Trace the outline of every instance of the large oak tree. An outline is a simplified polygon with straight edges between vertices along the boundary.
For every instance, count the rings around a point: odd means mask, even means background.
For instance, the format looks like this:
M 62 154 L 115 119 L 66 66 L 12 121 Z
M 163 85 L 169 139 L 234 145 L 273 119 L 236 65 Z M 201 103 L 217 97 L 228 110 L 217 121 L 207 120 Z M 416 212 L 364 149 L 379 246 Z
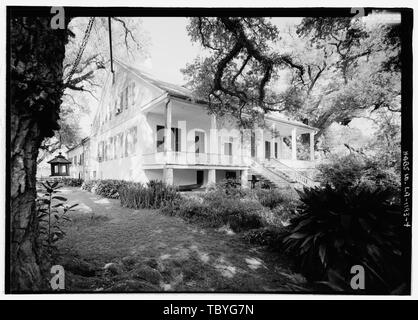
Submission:
M 339 18 L 304 18 L 298 26 L 287 32 L 278 28 L 271 20 L 266 18 L 199 17 L 190 19 L 188 31 L 192 40 L 201 44 L 205 50 L 204 54 L 186 67 L 183 71 L 189 80 L 189 84 L 198 96 L 207 100 L 212 111 L 222 113 L 229 112 L 235 115 L 244 122 L 262 118 L 265 113 L 276 111 L 285 113 L 319 129 L 316 139 L 317 141 L 332 123 L 338 123 L 346 125 L 355 117 L 368 116 L 375 110 L 384 109 L 396 113 L 400 111 L 400 56 L 399 25 L 368 25 L 362 20 L 347 17 Z M 276 84 L 284 79 L 288 81 L 286 88 L 279 91 Z M 252 117 L 243 117 L 246 113 Z

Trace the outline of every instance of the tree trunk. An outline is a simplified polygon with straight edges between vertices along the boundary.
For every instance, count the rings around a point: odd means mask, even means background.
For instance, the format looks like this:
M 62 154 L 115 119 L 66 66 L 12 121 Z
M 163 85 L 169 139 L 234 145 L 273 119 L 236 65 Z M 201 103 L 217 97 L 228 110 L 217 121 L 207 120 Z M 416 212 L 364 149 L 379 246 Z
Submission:
M 39 264 L 38 247 L 36 242 L 37 234 L 37 227 L 35 201 L 36 193 L 36 160 L 38 152 L 40 131 L 35 121 L 18 113 L 12 112 L 11 117 L 11 218 L 11 267 L 12 273 L 11 278 L 12 290 L 36 290 L 40 289 L 41 280 Z M 12 101 L 12 111 L 16 109 Z
M 38 149 L 43 139 L 53 135 L 53 130 L 59 129 L 57 122 L 59 118 L 58 114 L 63 90 L 62 69 L 68 35 L 67 30 L 54 30 L 50 28 L 50 19 L 46 17 L 12 17 L 10 33 L 11 54 L 10 67 L 11 82 L 10 121 L 10 184 L 10 232 L 10 254 L 11 292 L 42 290 L 41 264 L 37 239 L 38 225 L 35 201 L 36 195 L 36 172 Z

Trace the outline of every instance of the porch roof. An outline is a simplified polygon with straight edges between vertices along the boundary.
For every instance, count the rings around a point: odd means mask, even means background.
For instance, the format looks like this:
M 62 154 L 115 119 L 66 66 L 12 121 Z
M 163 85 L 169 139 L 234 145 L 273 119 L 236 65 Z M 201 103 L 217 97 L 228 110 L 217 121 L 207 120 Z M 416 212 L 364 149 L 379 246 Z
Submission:
M 310 132 L 311 131 L 318 131 L 318 129 L 314 127 L 305 124 L 305 123 L 295 120 L 289 118 L 279 113 L 275 113 L 273 114 L 269 114 L 264 117 L 268 120 L 271 120 L 283 123 L 305 129 Z

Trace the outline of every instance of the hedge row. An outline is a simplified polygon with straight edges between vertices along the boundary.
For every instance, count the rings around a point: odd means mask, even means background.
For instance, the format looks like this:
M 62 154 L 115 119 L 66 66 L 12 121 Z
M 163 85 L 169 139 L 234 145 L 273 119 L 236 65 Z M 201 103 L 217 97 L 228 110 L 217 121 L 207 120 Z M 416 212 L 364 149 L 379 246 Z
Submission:
M 176 188 L 166 185 L 159 181 L 151 181 L 145 184 L 125 181 L 123 180 L 116 180 L 107 179 L 103 180 L 92 180 L 84 182 L 81 189 L 109 198 L 116 199 L 120 199 L 121 203 L 121 206 L 129 208 L 139 209 L 148 208 L 159 208 L 176 199 L 178 195 Z

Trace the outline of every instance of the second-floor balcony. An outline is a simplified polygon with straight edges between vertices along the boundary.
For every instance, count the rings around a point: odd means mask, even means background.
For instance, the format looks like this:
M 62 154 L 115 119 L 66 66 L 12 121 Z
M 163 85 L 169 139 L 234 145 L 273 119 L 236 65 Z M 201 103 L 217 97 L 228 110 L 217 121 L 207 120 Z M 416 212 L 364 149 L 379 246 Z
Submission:
M 244 156 L 240 155 L 229 155 L 210 153 L 179 152 L 177 151 L 168 151 L 166 152 L 158 152 L 146 154 L 143 155 L 143 163 L 145 166 L 150 165 L 166 165 L 164 164 L 175 165 L 188 166 L 193 165 L 216 166 L 233 166 L 238 167 L 247 166 L 249 162 Z

